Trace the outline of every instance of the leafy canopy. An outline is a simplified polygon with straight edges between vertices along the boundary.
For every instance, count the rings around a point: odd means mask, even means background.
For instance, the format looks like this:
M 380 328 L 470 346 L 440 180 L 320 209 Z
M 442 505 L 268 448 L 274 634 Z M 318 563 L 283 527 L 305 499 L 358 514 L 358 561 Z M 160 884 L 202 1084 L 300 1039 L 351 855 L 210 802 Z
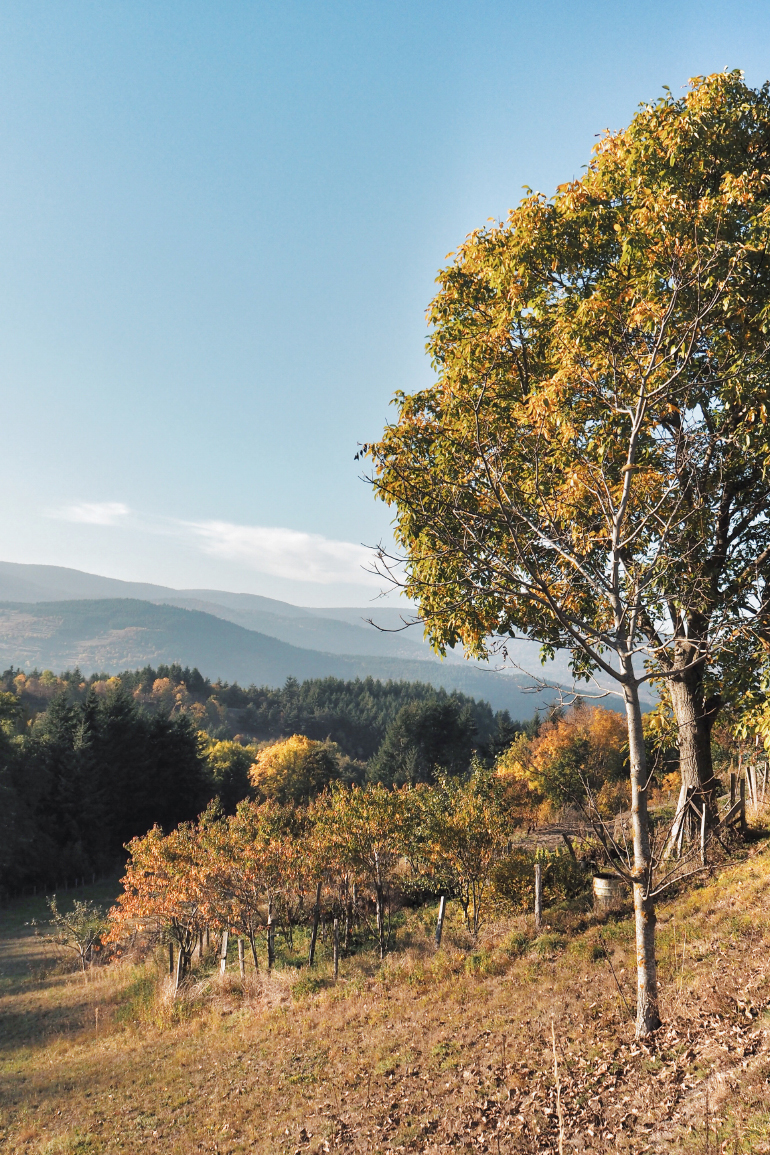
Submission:
M 470 654 L 484 655 L 489 637 L 525 630 L 549 649 L 558 644 L 571 648 L 577 674 L 604 665 L 607 648 L 630 655 L 635 648 L 664 666 L 683 623 L 706 611 L 712 650 L 732 645 L 748 619 L 765 612 L 764 585 L 770 553 L 766 427 L 770 389 L 768 306 L 770 299 L 770 91 L 749 89 L 736 71 L 695 79 L 687 95 L 642 106 L 627 129 L 604 137 L 582 178 L 560 186 L 552 200 L 531 192 L 505 221 L 472 233 L 438 277 L 439 291 L 428 312 L 436 384 L 413 395 L 397 394 L 398 419 L 368 451 L 373 460 L 375 490 L 396 509 L 396 538 L 406 558 L 405 590 L 418 602 L 429 635 L 439 652 L 460 642 Z

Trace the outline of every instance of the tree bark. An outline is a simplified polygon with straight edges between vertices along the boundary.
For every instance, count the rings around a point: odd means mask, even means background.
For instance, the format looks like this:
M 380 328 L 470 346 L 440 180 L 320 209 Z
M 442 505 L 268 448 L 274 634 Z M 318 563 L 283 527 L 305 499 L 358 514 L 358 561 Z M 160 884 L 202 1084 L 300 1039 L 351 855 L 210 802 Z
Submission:
M 319 880 L 317 884 L 315 904 L 314 903 L 313 919 L 309 952 L 308 965 L 312 968 L 314 962 L 320 916 L 320 904 L 321 898 L 322 882 Z
M 645 1038 L 660 1027 L 655 941 L 656 917 L 653 899 L 650 895 L 652 876 L 652 856 L 650 842 L 647 789 L 648 775 L 638 688 L 629 659 L 626 671 L 628 680 L 624 685 L 631 773 L 633 849 L 634 853 L 633 878 L 637 966 L 637 1005 L 636 1038 Z
M 267 931 L 267 952 L 268 972 L 271 972 L 275 961 L 274 928 L 272 905 L 272 899 L 268 904 Z
M 540 933 L 542 921 L 542 864 L 538 862 L 534 868 L 535 887 L 534 894 L 534 908 L 535 928 L 538 933 Z
M 376 919 L 379 947 L 379 955 L 381 960 L 385 958 L 385 930 L 384 907 L 384 896 L 382 888 L 379 884 L 375 886 L 376 909 Z
M 178 952 L 176 969 L 175 973 L 174 990 L 174 996 L 179 990 L 180 986 L 183 981 L 188 969 L 188 961 L 187 952 L 180 947 Z
M 256 947 L 255 935 L 251 931 L 248 936 L 252 954 L 255 970 L 259 972 L 259 962 Z
M 339 920 L 336 916 L 333 921 L 333 961 L 334 979 L 337 980 L 339 971 L 340 937 L 339 939 Z
M 706 822 L 709 829 L 717 824 L 716 790 L 717 783 L 714 777 L 711 744 L 711 730 L 722 701 L 717 695 L 704 701 L 702 668 L 696 667 L 670 680 L 669 686 L 677 730 L 681 784 L 676 816 L 668 842 L 667 853 L 674 853 L 680 850 L 683 842 L 688 842 L 697 836 L 699 823 L 696 815 L 688 800 L 694 796 L 700 812 L 705 801 L 707 809 Z
M 378 935 L 380 960 L 384 959 L 386 947 L 385 934 L 384 905 L 384 888 L 382 884 L 380 869 L 379 853 L 375 850 L 374 854 L 375 874 L 374 880 L 376 904 L 376 919 Z
M 344 940 L 344 951 L 345 957 L 349 956 L 351 948 L 352 936 L 352 920 L 353 916 L 349 877 L 345 878 L 345 917 Z

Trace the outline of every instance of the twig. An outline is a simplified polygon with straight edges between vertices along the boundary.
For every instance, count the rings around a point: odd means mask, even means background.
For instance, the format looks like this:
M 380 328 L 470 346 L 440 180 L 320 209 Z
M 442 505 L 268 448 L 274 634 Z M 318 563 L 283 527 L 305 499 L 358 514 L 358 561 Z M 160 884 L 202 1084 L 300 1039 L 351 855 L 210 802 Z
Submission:
M 607 960 L 614 980 L 619 993 L 630 1019 L 633 1019 L 634 1017 L 617 978 L 612 962 L 602 937 L 601 932 L 598 932 L 598 937 Z
M 564 1123 L 563 1112 L 561 1102 L 561 1088 L 558 1065 L 556 1046 L 554 1017 L 552 1016 L 551 1026 L 554 1070 L 554 1074 L 556 1085 L 557 1101 L 556 1099 L 557 1113 L 559 1124 L 559 1146 L 558 1144 L 559 1155 L 563 1155 L 564 1145 Z

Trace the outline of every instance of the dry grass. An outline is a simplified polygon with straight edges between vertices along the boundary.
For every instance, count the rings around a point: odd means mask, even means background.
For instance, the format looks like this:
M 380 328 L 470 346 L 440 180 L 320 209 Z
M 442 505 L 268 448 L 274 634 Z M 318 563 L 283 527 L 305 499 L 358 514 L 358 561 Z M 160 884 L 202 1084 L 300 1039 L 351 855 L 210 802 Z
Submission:
M 633 939 L 630 921 L 598 921 L 589 915 L 552 913 L 549 928 L 536 940 L 529 918 L 501 918 L 472 943 L 454 921 L 445 930 L 445 948 L 433 951 L 433 911 L 412 911 L 398 932 L 398 948 L 381 967 L 368 950 L 342 962 L 336 986 L 326 956 L 313 973 L 288 964 L 271 975 L 249 973 L 243 984 L 232 969 L 223 981 L 204 966 L 182 998 L 173 999 L 154 960 L 97 969 L 87 980 L 62 970 L 25 923 L 34 911 L 28 902 L 4 911 L 0 952 L 2 1077 L 0 1143 L 4 1151 L 29 1155 L 104 1152 L 375 1152 L 422 1151 L 556 1152 L 558 1143 L 551 1024 L 555 1024 L 566 1151 L 692 1152 L 770 1152 L 770 1022 L 765 1012 L 770 1000 L 770 848 L 759 841 L 736 863 L 661 909 L 659 938 L 665 1026 L 650 1048 L 636 1047 L 624 1000 L 633 1006 Z

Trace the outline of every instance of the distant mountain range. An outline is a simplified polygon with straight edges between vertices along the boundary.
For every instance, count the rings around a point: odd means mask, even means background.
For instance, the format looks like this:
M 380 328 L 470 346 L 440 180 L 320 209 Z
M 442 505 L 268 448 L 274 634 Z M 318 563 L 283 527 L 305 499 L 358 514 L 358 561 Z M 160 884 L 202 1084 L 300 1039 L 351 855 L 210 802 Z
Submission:
M 395 607 L 309 609 L 254 595 L 212 590 L 177 590 L 152 584 L 127 582 L 60 567 L 0 562 L 0 664 L 24 669 L 49 668 L 57 672 L 77 666 L 84 672 L 113 673 L 140 666 L 177 663 L 198 667 L 208 678 L 276 686 L 293 676 L 300 680 L 318 677 L 401 679 L 425 682 L 488 700 L 495 709 L 508 709 L 514 718 L 527 718 L 548 696 L 526 692 L 531 680 L 522 672 L 499 673 L 481 668 L 456 654 L 441 663 L 418 635 L 419 626 L 399 633 L 403 611 Z M 537 645 L 525 641 L 514 643 L 516 660 L 524 669 L 540 670 Z M 566 661 L 558 660 L 547 668 L 549 680 L 569 682 Z M 366 623 L 371 617 L 382 629 Z

